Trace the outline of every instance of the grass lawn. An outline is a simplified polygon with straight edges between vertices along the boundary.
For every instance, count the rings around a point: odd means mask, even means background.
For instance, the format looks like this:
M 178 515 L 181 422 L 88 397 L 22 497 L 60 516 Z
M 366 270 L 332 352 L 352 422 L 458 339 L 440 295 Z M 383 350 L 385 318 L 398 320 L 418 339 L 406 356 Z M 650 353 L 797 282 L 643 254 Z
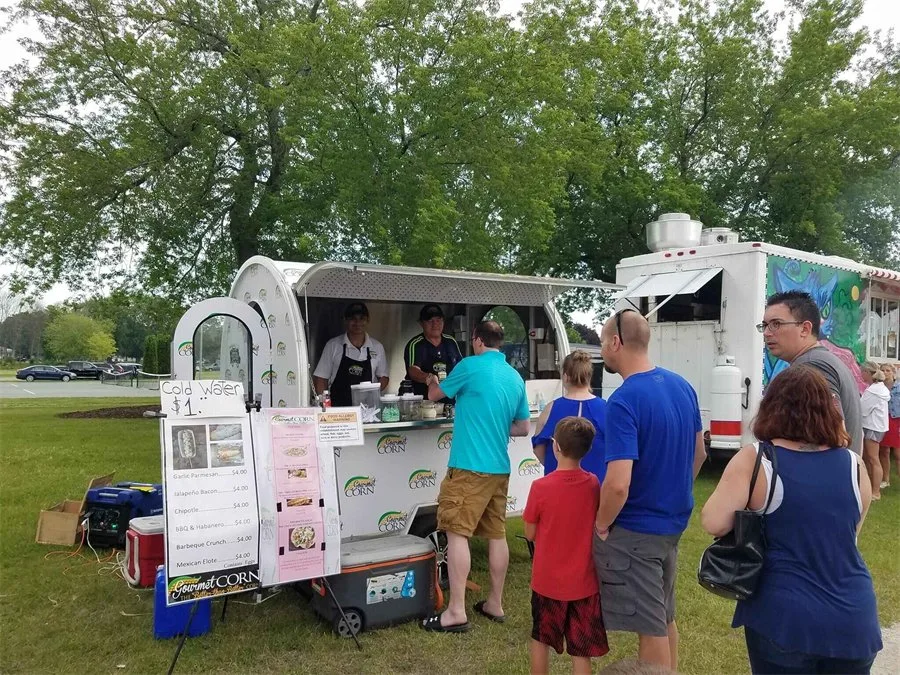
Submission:
M 89 551 L 81 558 L 66 557 L 69 550 L 33 543 L 38 511 L 64 498 L 79 498 L 90 478 L 115 470 L 117 480 L 160 481 L 158 421 L 141 419 L 60 419 L 59 412 L 141 403 L 140 399 L 123 399 L 33 399 L 0 401 L 0 450 L 2 457 L 0 480 L 0 666 L 2 672 L 96 672 L 100 673 L 165 672 L 176 646 L 175 641 L 155 641 L 152 636 L 152 591 L 131 590 L 108 563 L 98 564 Z M 209 635 L 188 641 L 179 660 L 178 672 L 445 673 L 474 672 L 526 672 L 530 622 L 529 559 L 523 542 L 513 537 L 522 530 L 519 518 L 509 522 L 511 558 L 505 606 L 509 619 L 503 626 L 470 616 L 476 628 L 465 636 L 424 634 L 414 623 L 361 635 L 364 651 L 359 653 L 351 641 L 337 639 L 290 587 L 258 606 L 239 596 L 230 603 L 226 623 L 218 621 L 221 601 L 214 602 L 214 629 Z M 681 636 L 681 673 L 739 673 L 748 671 L 742 633 L 729 628 L 733 604 L 703 591 L 696 583 L 696 563 L 709 538 L 700 530 L 696 516 L 682 539 L 678 588 L 678 619 Z M 900 621 L 900 538 L 898 534 L 900 489 L 893 488 L 874 506 L 860 537 L 860 546 L 874 578 L 883 626 Z M 610 634 L 611 654 L 595 663 L 595 669 L 636 652 L 636 639 L 623 634 Z M 477 541 L 473 547 L 473 581 L 487 586 L 485 547 Z M 711 469 L 702 474 L 695 491 L 701 505 L 715 485 L 718 473 Z M 569 672 L 568 660 L 555 657 L 552 672 Z

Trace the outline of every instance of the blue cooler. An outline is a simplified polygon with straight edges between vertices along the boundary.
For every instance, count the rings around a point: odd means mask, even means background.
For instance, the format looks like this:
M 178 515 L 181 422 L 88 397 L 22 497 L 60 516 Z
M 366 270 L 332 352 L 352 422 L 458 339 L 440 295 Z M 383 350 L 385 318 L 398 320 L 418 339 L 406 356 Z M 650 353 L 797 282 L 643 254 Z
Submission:
M 96 487 L 88 490 L 85 501 L 85 512 L 88 517 L 88 542 L 96 548 L 124 547 L 129 523 L 133 518 L 159 515 L 163 513 L 163 492 L 162 485 L 130 482 L 120 482 L 114 486 Z
M 154 634 L 155 639 L 167 639 L 183 635 L 194 604 L 198 605 L 187 634 L 190 638 L 206 634 L 211 629 L 212 603 L 210 599 L 205 599 L 189 603 L 180 604 L 170 607 L 166 606 L 166 586 L 165 569 L 162 565 L 157 568 L 154 596 L 154 610 L 153 614 Z

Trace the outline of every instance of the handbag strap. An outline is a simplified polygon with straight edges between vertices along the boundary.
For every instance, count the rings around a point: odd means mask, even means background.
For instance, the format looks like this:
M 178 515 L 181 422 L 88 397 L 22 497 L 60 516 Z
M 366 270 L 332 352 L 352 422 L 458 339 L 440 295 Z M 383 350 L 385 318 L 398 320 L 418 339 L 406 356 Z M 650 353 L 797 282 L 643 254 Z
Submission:
M 772 474 L 769 483 L 769 488 L 768 495 L 765 506 L 762 512 L 765 515 L 770 506 L 773 499 L 778 475 L 777 466 L 777 457 L 774 446 L 768 441 L 761 441 L 757 459 L 758 465 L 763 454 L 769 460 L 772 467 Z
M 762 457 L 763 456 L 762 447 L 758 448 L 749 488 L 747 504 L 744 509 L 749 509 L 749 503 L 752 497 L 757 479 L 760 470 Z

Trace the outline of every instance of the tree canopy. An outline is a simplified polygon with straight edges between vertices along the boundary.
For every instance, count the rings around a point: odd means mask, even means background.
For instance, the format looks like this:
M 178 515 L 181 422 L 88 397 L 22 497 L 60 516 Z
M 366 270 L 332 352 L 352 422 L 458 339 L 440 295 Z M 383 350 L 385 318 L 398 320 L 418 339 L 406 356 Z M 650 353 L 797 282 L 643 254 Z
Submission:
M 614 279 L 616 261 L 644 251 L 643 227 L 662 211 L 686 211 L 710 226 L 729 226 L 750 238 L 900 267 L 900 54 L 897 43 L 854 27 L 862 0 L 796 0 L 788 17 L 768 13 L 762 0 L 657 0 L 642 10 L 634 0 L 533 0 L 515 22 L 499 14 L 495 2 L 482 0 L 346 0 L 297 2 L 280 0 L 22 0 L 19 18 L 34 19 L 44 36 L 27 44 L 34 59 L 3 72 L 0 114 L 0 248 L 21 267 L 13 289 L 65 281 L 77 289 L 96 283 L 145 289 L 185 301 L 227 289 L 237 265 L 257 254 L 288 260 L 338 259 Z
M 116 346 L 109 324 L 97 321 L 81 314 L 56 310 L 52 314 L 44 332 L 44 345 L 47 355 L 51 358 L 61 361 L 86 359 L 91 360 L 105 360 L 116 352 Z

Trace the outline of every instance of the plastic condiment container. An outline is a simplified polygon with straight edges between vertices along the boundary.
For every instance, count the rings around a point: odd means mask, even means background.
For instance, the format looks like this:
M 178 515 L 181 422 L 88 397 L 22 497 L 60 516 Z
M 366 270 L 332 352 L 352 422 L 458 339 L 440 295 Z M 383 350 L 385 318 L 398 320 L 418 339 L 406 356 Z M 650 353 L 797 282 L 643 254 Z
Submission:
M 400 397 L 400 415 L 402 421 L 416 421 L 422 419 L 421 412 L 421 407 L 424 399 L 423 395 L 405 394 Z
M 423 400 L 420 407 L 420 413 L 423 420 L 436 419 L 437 413 L 435 402 L 431 401 L 425 401 Z
M 372 383 L 363 383 L 351 385 L 351 397 L 352 405 L 361 407 L 362 419 L 363 423 L 376 423 L 380 422 L 381 407 L 380 384 L 376 382 Z
M 396 395 L 385 395 L 381 397 L 382 412 L 381 417 L 383 423 L 397 422 L 401 420 L 401 409 L 399 403 L 400 397 Z

